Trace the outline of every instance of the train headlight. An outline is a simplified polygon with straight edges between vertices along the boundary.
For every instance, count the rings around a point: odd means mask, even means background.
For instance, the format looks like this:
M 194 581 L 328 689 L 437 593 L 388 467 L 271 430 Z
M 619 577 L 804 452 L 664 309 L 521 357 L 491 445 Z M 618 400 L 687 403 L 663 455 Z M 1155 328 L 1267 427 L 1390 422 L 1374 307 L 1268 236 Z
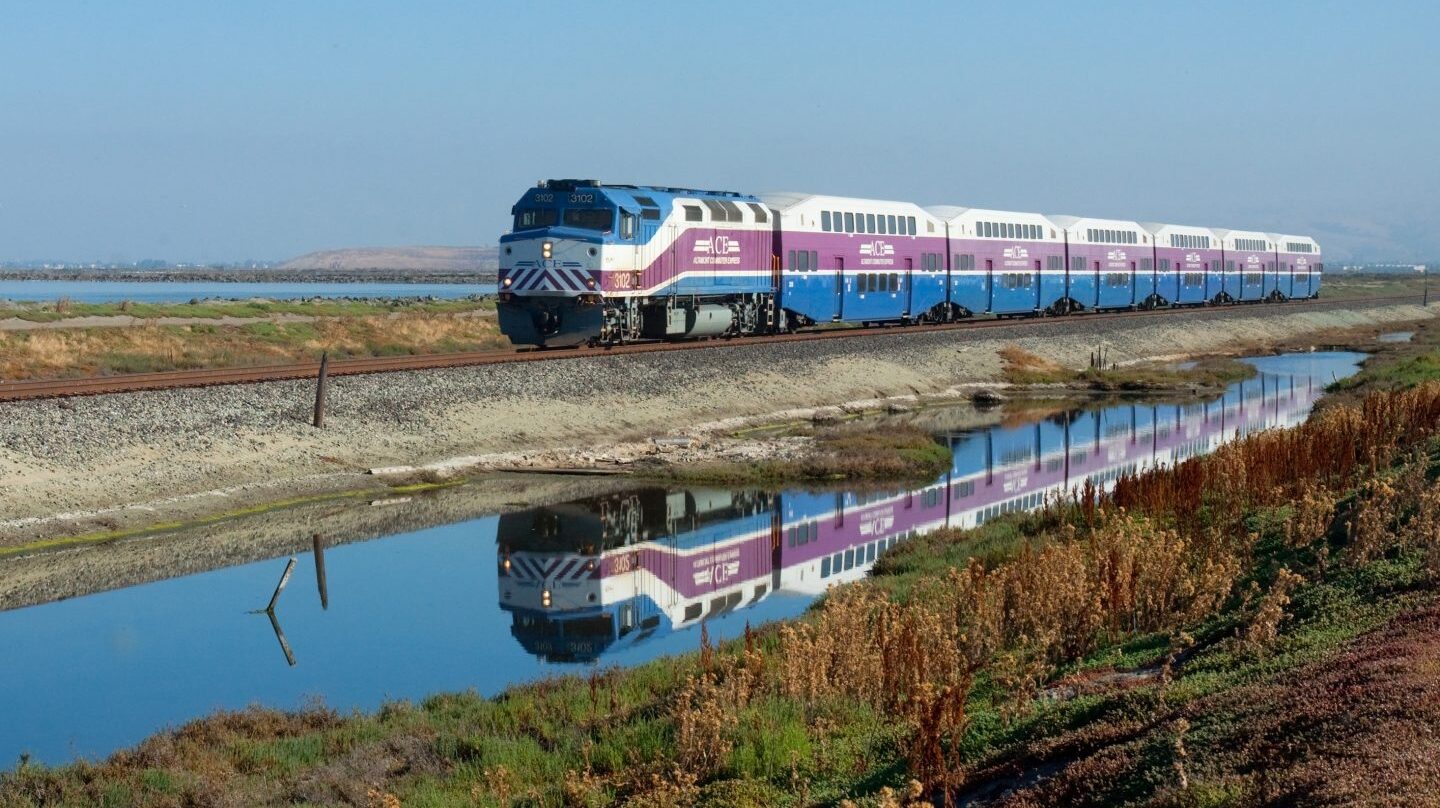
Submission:
M 552 258 L 553 250 L 553 243 L 548 241 L 542 243 L 542 258 L 547 259 Z
M 507 276 L 503 281 L 503 286 L 507 287 L 511 286 L 513 282 L 513 278 Z
M 548 608 L 550 607 L 552 602 L 551 591 L 548 589 L 543 589 L 541 595 L 541 603 L 543 607 Z

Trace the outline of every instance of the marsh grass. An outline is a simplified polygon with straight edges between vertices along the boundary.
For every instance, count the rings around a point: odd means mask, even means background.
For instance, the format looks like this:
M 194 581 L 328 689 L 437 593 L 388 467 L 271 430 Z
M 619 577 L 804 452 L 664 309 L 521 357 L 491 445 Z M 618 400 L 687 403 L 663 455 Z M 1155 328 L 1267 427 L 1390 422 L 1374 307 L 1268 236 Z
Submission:
M 1006 381 L 1016 385 L 1058 385 L 1103 392 L 1149 392 L 1220 388 L 1256 375 L 1255 367 L 1233 359 L 1217 357 L 1201 359 L 1188 368 L 1156 363 L 1140 363 L 1121 366 L 1097 367 L 1074 370 L 1013 345 L 1001 348 L 999 354 L 1003 362 L 1002 372 Z
M 135 326 L 0 332 L 0 379 L 58 378 L 201 368 L 253 366 L 315 360 L 324 351 L 335 357 L 351 357 L 441 353 L 502 348 L 508 345 L 493 319 L 427 311 L 402 311 L 391 314 L 323 318 L 302 322 L 257 322 L 240 325 L 207 324 L 164 326 L 151 323 Z
M 28 764 L 0 777 L 0 805 L 139 805 L 361 803 L 392 798 L 406 805 L 681 805 L 942 804 L 984 796 L 1012 805 L 1206 804 L 1205 800 L 1286 803 L 1302 796 L 1320 771 L 1334 775 L 1324 788 L 1367 787 L 1366 760 L 1384 758 L 1385 789 L 1369 795 L 1408 803 L 1434 793 L 1383 745 L 1396 733 L 1423 755 L 1436 744 L 1426 724 L 1440 702 L 1428 667 L 1405 677 L 1404 659 L 1440 661 L 1440 615 L 1413 617 L 1433 601 L 1440 564 L 1440 383 L 1372 394 L 1359 407 L 1334 407 L 1296 429 L 1252 435 L 1180 465 L 1120 481 L 1111 497 L 1090 488 L 1040 514 L 1005 517 L 977 531 L 941 531 L 900 544 L 880 559 L 874 579 L 833 590 L 805 617 L 713 648 L 702 630 L 700 652 L 618 671 L 549 680 L 511 689 L 496 699 L 453 693 L 344 718 L 322 708 L 295 713 L 254 710 L 216 715 L 157 736 L 106 761 L 51 769 Z M 1346 690 L 1358 669 L 1378 685 L 1375 692 Z M 1385 705 L 1402 702 L 1426 712 L 1414 719 Z M 1267 780 L 1266 771 L 1291 771 L 1294 781 Z M 1024 778 L 1029 771 L 1053 772 L 1035 783 Z

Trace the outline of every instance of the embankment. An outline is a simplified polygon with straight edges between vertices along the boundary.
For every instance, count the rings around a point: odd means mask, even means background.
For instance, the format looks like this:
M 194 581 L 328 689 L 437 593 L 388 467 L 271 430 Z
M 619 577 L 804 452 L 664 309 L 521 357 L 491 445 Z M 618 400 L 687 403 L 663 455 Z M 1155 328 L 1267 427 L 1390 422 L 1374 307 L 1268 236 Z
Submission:
M 608 446 L 745 418 L 760 419 L 788 410 L 899 396 L 945 396 L 1004 380 L 999 349 L 1009 344 L 1070 367 L 1084 367 L 1097 346 L 1107 346 L 1109 359 L 1118 362 L 1216 352 L 1339 328 L 1429 319 L 1434 313 L 1418 306 L 1353 303 L 1343 307 L 1300 310 L 1271 306 L 1175 313 L 1125 320 L 1025 322 L 979 331 L 908 333 L 898 328 L 850 339 L 764 344 L 737 343 L 697 350 L 341 378 L 333 380 L 326 430 L 311 429 L 312 384 L 291 382 L 5 404 L 0 426 L 0 545 L 14 546 L 46 538 L 120 529 L 260 504 L 268 500 L 375 485 L 365 471 L 375 467 L 417 464 L 466 454 L 509 467 L 573 462 L 578 453 L 602 463 Z

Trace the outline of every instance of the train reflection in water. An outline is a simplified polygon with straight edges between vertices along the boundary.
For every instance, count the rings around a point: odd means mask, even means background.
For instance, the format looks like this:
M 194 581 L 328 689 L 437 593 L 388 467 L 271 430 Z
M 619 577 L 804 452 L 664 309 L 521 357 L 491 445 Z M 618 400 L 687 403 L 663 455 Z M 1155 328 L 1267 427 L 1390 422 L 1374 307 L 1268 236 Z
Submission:
M 972 528 L 1003 514 L 1038 507 L 1046 497 L 1078 489 L 1088 481 L 1105 490 L 1119 477 L 1205 453 L 1240 434 L 1301 423 L 1321 391 L 1312 377 L 1261 376 L 1230 388 L 1224 396 L 1209 401 L 1177 405 L 1127 404 L 1094 411 L 1074 411 L 1036 423 L 939 436 L 953 448 L 953 467 L 930 485 L 889 493 L 732 491 L 717 489 L 674 491 L 651 489 L 591 498 L 500 516 L 497 535 L 500 608 L 512 612 L 512 634 L 527 651 L 549 662 L 589 662 L 665 632 L 691 627 L 705 619 L 745 608 L 780 591 L 813 596 L 833 584 L 863 578 L 882 551 L 906 538 L 942 527 Z

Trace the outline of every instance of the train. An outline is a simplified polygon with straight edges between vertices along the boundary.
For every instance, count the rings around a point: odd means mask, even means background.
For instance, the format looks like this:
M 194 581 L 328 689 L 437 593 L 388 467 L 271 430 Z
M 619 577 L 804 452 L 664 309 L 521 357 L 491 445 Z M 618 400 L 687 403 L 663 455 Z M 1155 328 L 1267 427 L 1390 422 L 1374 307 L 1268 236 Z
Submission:
M 952 465 L 932 482 L 910 489 L 869 491 L 762 491 L 644 489 L 614 493 L 500 515 L 496 528 L 498 607 L 511 614 L 511 635 L 529 653 L 551 664 L 588 664 L 710 619 L 742 611 L 778 595 L 816 597 L 831 585 L 862 579 L 887 548 L 940 527 L 974 528 L 1006 514 L 1038 508 L 1051 498 L 1070 496 L 1089 485 L 1100 492 L 1111 489 L 1117 479 L 1207 453 L 1226 441 L 1260 430 L 1301 424 L 1322 391 L 1323 379 L 1264 375 L 1235 385 L 1217 400 L 1185 404 L 1132 403 L 1102 410 L 1068 412 L 1024 426 L 979 430 L 956 430 L 938 437 L 951 448 Z
M 753 194 L 562 179 L 541 181 L 512 207 L 513 229 L 501 237 L 497 309 L 500 329 L 515 346 L 544 348 L 618 344 L 646 340 L 687 340 L 773 334 L 830 324 L 880 325 L 948 322 L 978 316 L 1053 316 L 1079 312 L 1272 302 L 1318 296 L 1323 268 L 1320 246 L 1309 236 L 1098 218 L 1054 215 L 796 193 Z

